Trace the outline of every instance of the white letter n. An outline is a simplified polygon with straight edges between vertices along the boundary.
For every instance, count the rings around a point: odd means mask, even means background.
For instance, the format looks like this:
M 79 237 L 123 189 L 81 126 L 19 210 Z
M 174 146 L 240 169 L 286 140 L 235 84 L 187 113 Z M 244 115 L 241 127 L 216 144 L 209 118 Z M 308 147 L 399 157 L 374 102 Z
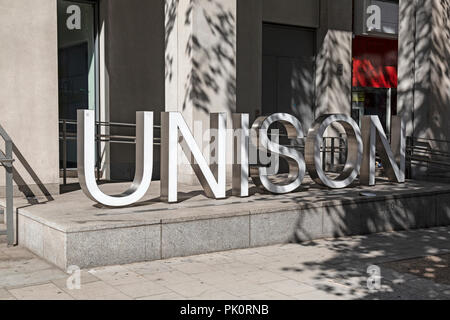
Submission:
M 170 203 L 178 201 L 178 155 L 179 133 L 184 140 L 180 143 L 187 158 L 191 159 L 191 166 L 204 189 L 208 197 L 219 199 L 226 198 L 226 192 L 226 117 L 226 113 L 211 114 L 211 128 L 218 133 L 215 139 L 216 164 L 211 164 L 212 170 L 209 166 L 186 123 L 182 115 L 176 112 L 167 112 L 161 114 L 161 198 Z
M 405 183 L 406 144 L 406 135 L 404 121 L 399 116 L 392 116 L 392 134 L 391 138 L 392 148 L 385 133 L 382 125 L 378 116 L 366 116 L 363 118 L 362 129 L 364 148 L 364 154 L 360 178 L 362 185 L 374 186 L 376 181 L 376 153 L 378 152 L 386 174 L 391 181 L 399 183 Z

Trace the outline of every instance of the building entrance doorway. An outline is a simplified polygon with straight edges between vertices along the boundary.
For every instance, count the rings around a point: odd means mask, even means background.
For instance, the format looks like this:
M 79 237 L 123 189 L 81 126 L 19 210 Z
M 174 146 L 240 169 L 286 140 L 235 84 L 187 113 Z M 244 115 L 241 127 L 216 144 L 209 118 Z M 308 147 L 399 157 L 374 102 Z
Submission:
M 270 115 L 276 113 L 286 113 L 294 116 L 302 123 L 304 134 L 306 135 L 314 120 L 315 72 L 315 31 L 303 28 L 272 24 L 263 24 L 262 89 L 262 115 Z M 286 138 L 287 133 L 284 126 L 274 124 L 270 129 L 277 130 L 280 135 L 280 144 L 287 145 L 291 142 Z M 289 166 L 284 159 L 280 159 L 280 165 L 277 173 L 283 174 L 289 172 Z
M 398 43 L 397 39 L 390 39 L 371 37 L 356 36 L 353 41 L 353 73 L 352 116 L 361 126 L 362 117 L 366 115 L 374 115 L 379 116 L 386 132 L 389 133 L 391 129 L 391 120 L 392 116 L 397 114 L 397 90 L 398 78 L 397 74 L 398 58 Z
M 264 24 L 263 29 L 263 52 L 262 67 L 263 71 L 262 82 L 262 114 L 267 115 L 275 113 L 287 113 L 295 116 L 302 122 L 305 133 L 308 131 L 314 119 L 315 70 L 315 31 L 303 28 L 280 25 L 268 24 Z
M 60 168 L 77 168 L 77 153 L 76 139 L 72 138 L 76 131 L 77 109 L 83 109 L 98 110 L 97 34 L 96 21 L 96 3 L 92 1 L 80 1 L 58 0 L 58 41 L 59 107 L 60 133 L 61 140 L 60 149 Z

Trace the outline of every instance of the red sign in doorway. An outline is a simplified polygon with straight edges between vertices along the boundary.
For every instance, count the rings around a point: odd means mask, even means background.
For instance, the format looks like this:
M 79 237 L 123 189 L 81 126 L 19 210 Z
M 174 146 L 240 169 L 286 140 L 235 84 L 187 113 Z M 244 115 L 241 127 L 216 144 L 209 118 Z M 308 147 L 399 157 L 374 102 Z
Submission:
M 391 88 L 397 88 L 398 82 L 398 77 L 397 73 L 398 67 L 398 40 L 376 38 L 368 37 L 356 36 L 353 42 L 353 87 Z

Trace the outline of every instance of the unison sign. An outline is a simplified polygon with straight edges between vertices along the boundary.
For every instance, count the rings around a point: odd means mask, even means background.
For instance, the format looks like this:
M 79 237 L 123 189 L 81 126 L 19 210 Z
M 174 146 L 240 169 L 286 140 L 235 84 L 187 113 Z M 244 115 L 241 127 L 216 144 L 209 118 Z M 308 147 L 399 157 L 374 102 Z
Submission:
M 281 145 L 269 137 L 269 129 L 275 122 L 285 126 L 289 140 L 298 141 L 304 139 L 302 125 L 298 119 L 288 114 L 278 114 L 257 118 L 250 131 L 248 114 L 233 114 L 233 128 L 235 132 L 233 166 L 233 195 L 241 197 L 249 197 L 249 176 L 259 189 L 275 194 L 284 194 L 298 190 L 304 179 L 307 170 L 316 183 L 334 189 L 346 188 L 359 177 L 362 184 L 371 186 L 375 185 L 376 153 L 378 151 L 387 175 L 394 182 L 403 183 L 405 179 L 405 159 L 406 143 L 404 122 L 398 117 L 394 117 L 392 124 L 392 136 L 390 145 L 378 116 L 364 116 L 362 131 L 351 117 L 345 115 L 333 114 L 321 116 L 309 131 L 306 141 L 304 154 L 296 146 L 289 147 Z M 215 129 L 216 135 L 213 142 L 216 155 L 215 164 L 209 165 L 188 126 L 180 113 L 168 112 L 161 115 L 161 199 L 170 203 L 177 202 L 178 188 L 178 146 L 181 146 L 208 197 L 222 199 L 226 197 L 226 185 L 227 117 L 225 113 L 211 114 L 211 128 Z M 152 181 L 153 165 L 153 112 L 137 112 L 136 151 L 136 176 L 129 190 L 118 196 L 110 196 L 103 193 L 98 187 L 95 176 L 95 115 L 93 111 L 78 110 L 78 170 L 80 183 L 85 194 L 94 201 L 109 207 L 122 207 L 136 203 L 146 194 Z M 322 168 L 321 148 L 326 131 L 333 123 L 338 123 L 344 128 L 348 141 L 348 154 L 346 163 L 342 172 L 335 180 L 326 175 Z M 289 177 L 284 181 L 275 183 L 270 177 L 269 167 L 249 163 L 249 150 L 253 147 L 262 152 L 280 156 L 271 158 L 276 168 L 280 157 L 284 158 L 289 163 Z

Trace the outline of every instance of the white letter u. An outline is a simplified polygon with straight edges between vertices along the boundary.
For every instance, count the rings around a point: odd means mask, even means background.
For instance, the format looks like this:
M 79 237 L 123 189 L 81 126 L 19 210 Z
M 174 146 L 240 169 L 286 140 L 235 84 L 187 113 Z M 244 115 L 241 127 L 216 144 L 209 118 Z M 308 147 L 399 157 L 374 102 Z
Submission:
M 78 110 L 78 131 L 77 135 L 78 143 L 78 174 L 81 187 L 84 193 L 92 200 L 109 207 L 122 207 L 131 205 L 142 199 L 148 191 L 152 180 L 153 166 L 153 112 L 138 112 L 136 121 L 137 125 L 136 130 L 136 171 L 135 178 L 130 188 L 122 194 L 117 196 L 109 196 L 103 193 L 98 187 L 95 175 L 95 112 L 91 110 Z

